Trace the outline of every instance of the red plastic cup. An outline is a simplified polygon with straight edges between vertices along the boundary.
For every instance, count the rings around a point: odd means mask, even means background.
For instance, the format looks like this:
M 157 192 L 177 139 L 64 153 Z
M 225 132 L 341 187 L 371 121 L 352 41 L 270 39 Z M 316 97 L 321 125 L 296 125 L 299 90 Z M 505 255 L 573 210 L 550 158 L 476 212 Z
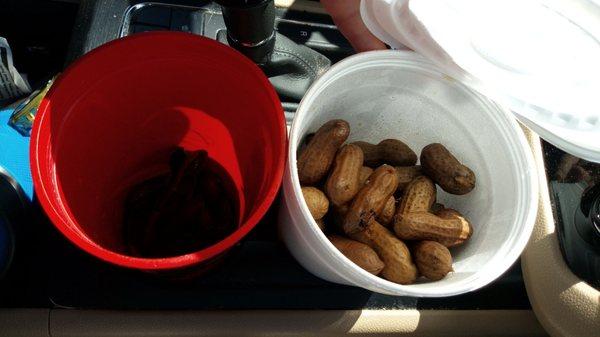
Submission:
M 56 227 L 71 241 L 85 251 L 103 260 L 121 266 L 145 270 L 169 270 L 208 264 L 241 240 L 261 219 L 275 198 L 282 180 L 287 141 L 285 120 L 281 104 L 272 86 L 258 67 L 236 51 L 215 41 L 185 33 L 161 32 L 140 34 L 111 42 L 85 55 L 59 77 L 41 104 L 32 130 L 30 155 L 35 192 L 42 206 Z M 168 157 L 176 145 L 189 150 L 204 149 L 231 177 L 238 195 L 240 220 L 238 229 L 222 241 L 202 250 L 181 256 L 162 258 L 140 258 L 127 255 L 122 230 L 123 204 L 129 188 L 139 182 L 168 170 Z

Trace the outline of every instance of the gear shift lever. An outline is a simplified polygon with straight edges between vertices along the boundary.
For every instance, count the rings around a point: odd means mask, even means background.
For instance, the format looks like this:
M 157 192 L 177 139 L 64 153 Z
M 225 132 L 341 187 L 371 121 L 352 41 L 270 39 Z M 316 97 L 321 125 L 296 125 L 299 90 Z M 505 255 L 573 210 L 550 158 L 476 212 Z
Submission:
M 275 17 L 274 0 L 219 0 L 217 1 L 221 6 L 224 19 L 227 29 L 227 40 L 229 45 L 239 51 L 258 64 L 264 64 L 267 60 L 273 50 L 275 42 L 275 34 L 274 23 Z
M 275 9 L 273 0 L 216 0 L 221 5 L 228 34 L 218 36 L 219 41 L 230 45 L 260 65 L 281 97 L 285 99 L 300 100 L 312 82 L 329 67 L 331 63 L 329 59 L 317 52 L 305 46 L 297 44 L 283 35 L 275 32 Z

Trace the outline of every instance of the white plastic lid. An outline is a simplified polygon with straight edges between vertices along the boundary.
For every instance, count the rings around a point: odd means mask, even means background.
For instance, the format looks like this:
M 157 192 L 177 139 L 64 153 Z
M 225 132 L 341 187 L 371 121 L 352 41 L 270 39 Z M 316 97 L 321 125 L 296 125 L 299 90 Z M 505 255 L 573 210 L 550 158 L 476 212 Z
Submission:
M 574 155 L 590 161 L 600 162 L 600 5 L 590 0 L 362 0 L 361 9 L 362 18 L 372 33 L 392 47 L 400 49 L 406 46 L 420 53 L 441 67 L 445 73 L 511 108 L 518 118 L 550 143 Z

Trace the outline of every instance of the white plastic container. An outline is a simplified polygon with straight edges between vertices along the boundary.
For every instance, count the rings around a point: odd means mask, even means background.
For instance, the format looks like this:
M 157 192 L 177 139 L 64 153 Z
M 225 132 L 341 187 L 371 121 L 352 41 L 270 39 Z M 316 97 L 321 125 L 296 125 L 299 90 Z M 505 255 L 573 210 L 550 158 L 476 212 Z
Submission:
M 337 64 L 314 83 L 300 104 L 291 127 L 288 160 L 283 185 L 284 196 L 279 219 L 282 236 L 292 254 L 310 272 L 328 281 L 361 287 L 383 294 L 424 297 L 442 297 L 465 293 L 485 286 L 505 272 L 518 259 L 530 236 L 536 215 L 538 190 L 537 180 L 529 147 L 519 126 L 511 113 L 463 84 L 448 77 L 437 67 L 414 52 L 400 51 L 378 51 L 355 55 Z M 414 285 L 399 285 L 369 274 L 343 256 L 329 241 L 312 218 L 302 196 L 296 165 L 298 145 L 306 135 L 317 130 L 323 123 L 334 118 L 346 119 L 352 128 L 349 141 L 360 140 L 376 142 L 386 138 L 396 138 L 406 141 L 418 154 L 425 145 L 435 142 L 443 143 L 462 161 L 476 172 L 477 186 L 472 192 L 464 196 L 449 195 L 438 188 L 438 201 L 459 210 L 474 223 L 474 235 L 464 246 L 451 249 L 454 260 L 454 271 L 441 281 L 431 282 L 420 280 Z

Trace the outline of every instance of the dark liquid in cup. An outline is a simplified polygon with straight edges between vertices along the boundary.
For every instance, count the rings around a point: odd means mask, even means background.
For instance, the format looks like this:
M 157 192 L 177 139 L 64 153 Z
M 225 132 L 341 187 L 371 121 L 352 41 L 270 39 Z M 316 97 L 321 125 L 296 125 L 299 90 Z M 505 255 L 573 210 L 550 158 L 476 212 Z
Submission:
M 177 256 L 195 252 L 221 241 L 238 228 L 238 203 L 233 182 L 220 165 L 209 158 L 205 151 L 187 152 L 178 147 L 172 154 L 170 160 L 170 172 L 151 178 L 132 187 L 126 198 L 124 206 L 124 238 L 129 252 L 132 256 L 153 258 Z

